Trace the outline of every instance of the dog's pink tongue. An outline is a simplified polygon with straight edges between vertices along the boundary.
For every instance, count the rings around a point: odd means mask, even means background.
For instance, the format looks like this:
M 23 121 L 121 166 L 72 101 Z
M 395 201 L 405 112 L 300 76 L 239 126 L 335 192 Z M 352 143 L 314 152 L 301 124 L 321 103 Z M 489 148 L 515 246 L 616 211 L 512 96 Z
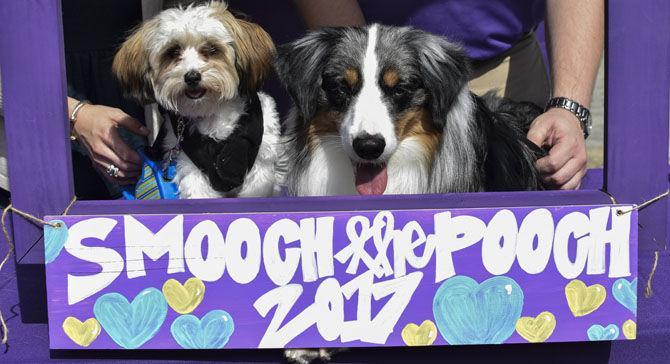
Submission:
M 367 164 L 363 165 L 359 165 L 356 169 L 355 176 L 356 189 L 360 195 L 379 195 L 384 193 L 387 185 L 387 169 L 385 165 L 372 165 Z

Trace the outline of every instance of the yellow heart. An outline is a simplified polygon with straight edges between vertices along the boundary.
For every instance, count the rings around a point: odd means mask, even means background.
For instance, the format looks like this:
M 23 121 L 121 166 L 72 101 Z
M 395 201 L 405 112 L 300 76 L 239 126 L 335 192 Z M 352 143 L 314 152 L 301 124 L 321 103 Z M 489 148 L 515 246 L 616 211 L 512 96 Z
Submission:
M 424 346 L 431 345 L 435 340 L 437 336 L 437 329 L 434 323 L 430 320 L 426 320 L 419 326 L 413 323 L 406 324 L 401 333 L 402 338 L 406 345 L 411 346 Z
M 189 314 L 201 303 L 204 297 L 205 289 L 204 283 L 199 279 L 194 277 L 187 280 L 184 285 L 183 285 L 174 279 L 170 279 L 165 282 L 162 288 L 162 291 L 168 303 L 173 310 L 181 314 Z
M 636 338 L 636 327 L 637 329 L 636 322 L 635 322 L 629 319 L 623 323 L 622 328 L 624 335 L 628 340 L 635 340 Z
M 531 343 L 538 343 L 546 341 L 552 334 L 556 326 L 555 316 L 551 312 L 545 311 L 534 317 L 521 317 L 516 324 L 516 330 L 518 334 Z
M 584 316 L 593 312 L 601 306 L 605 300 L 607 294 L 605 288 L 599 284 L 595 284 L 587 287 L 581 280 L 575 279 L 568 283 L 565 288 L 565 294 L 570 309 L 575 317 Z
M 62 325 L 63 330 L 70 339 L 77 344 L 83 347 L 88 347 L 97 338 L 101 331 L 101 327 L 98 321 L 94 318 L 89 318 L 83 323 L 75 317 L 69 316 L 64 321 Z

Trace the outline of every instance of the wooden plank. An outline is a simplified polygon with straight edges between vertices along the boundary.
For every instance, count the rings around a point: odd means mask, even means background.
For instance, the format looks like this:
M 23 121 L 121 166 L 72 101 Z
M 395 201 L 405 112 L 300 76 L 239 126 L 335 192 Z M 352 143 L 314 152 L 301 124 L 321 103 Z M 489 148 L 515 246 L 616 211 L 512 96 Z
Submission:
M 606 139 L 607 153 L 605 163 L 605 188 L 621 203 L 639 203 L 668 190 L 668 143 L 670 64 L 670 17 L 670 2 L 662 0 L 640 2 L 620 1 L 608 1 L 607 82 Z M 641 211 L 639 215 L 641 250 L 664 250 L 667 239 L 667 198 Z
M 524 207 L 405 209 L 378 211 L 327 211 L 264 213 L 85 215 L 49 216 L 68 226 L 46 235 L 50 349 L 221 349 L 386 346 L 498 344 L 549 342 L 628 339 L 619 333 L 619 323 L 636 320 L 637 248 L 636 212 L 620 215 L 618 209 L 629 209 L 631 205 L 597 205 Z M 71 318 L 96 318 L 105 333 L 85 337 L 67 330 L 82 326 Z M 608 289 L 597 291 L 596 304 L 586 306 L 580 296 L 595 284 Z M 551 330 L 536 330 L 535 323 L 521 316 L 536 317 L 538 313 Z M 177 282 L 187 282 L 189 295 Z
M 73 196 L 72 169 L 70 154 L 69 127 L 67 119 L 66 98 L 66 88 L 60 1 L 48 0 L 23 0 L 19 1 L 4 1 L 0 3 L 0 61 L 3 82 L 4 108 L 12 202 L 16 208 L 37 216 L 62 212 Z M 42 227 L 33 224 L 14 214 L 13 221 L 17 263 L 21 264 L 21 259 L 42 236 Z M 33 299 L 36 288 L 44 290 L 44 282 L 37 281 L 27 284 L 19 279 L 19 291 L 22 304 Z M 34 260 L 39 260 L 42 249 L 34 249 Z
M 588 169 L 586 174 L 582 181 L 580 189 L 583 190 L 601 190 L 603 187 L 604 172 L 602 168 L 596 168 L 592 169 Z

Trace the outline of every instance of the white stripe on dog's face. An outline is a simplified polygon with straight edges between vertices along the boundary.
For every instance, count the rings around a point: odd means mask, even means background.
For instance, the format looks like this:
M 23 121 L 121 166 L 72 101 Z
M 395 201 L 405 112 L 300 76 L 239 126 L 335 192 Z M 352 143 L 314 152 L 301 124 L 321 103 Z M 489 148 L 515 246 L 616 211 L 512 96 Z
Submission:
M 386 162 L 393 153 L 397 144 L 393 120 L 390 114 L 388 106 L 384 101 L 379 79 L 381 73 L 376 48 L 378 37 L 378 25 L 372 25 L 368 31 L 367 44 L 361 71 L 362 77 L 361 89 L 354 102 L 353 107 L 349 108 L 343 119 L 343 123 L 340 130 L 344 148 L 354 161 L 365 162 L 371 162 L 362 160 L 354 151 L 352 145 L 355 138 L 364 135 L 380 135 L 385 141 L 384 153 L 377 160 Z
M 193 47 L 187 47 L 182 54 L 182 59 L 179 63 L 177 67 L 184 71 L 184 73 L 192 70 L 197 71 L 201 71 L 206 64 L 202 57 L 197 50 Z

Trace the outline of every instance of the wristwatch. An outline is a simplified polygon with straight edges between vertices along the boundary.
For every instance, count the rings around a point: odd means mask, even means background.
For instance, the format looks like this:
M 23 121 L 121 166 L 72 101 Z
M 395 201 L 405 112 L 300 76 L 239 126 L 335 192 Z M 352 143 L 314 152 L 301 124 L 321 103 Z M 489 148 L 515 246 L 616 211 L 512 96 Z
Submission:
M 564 97 L 554 97 L 548 101 L 547 106 L 546 104 L 545 112 L 551 108 L 562 108 L 567 110 L 574 114 L 580 122 L 584 135 L 585 140 L 590 135 L 592 127 L 592 120 L 590 110 L 577 102 L 568 98 Z

